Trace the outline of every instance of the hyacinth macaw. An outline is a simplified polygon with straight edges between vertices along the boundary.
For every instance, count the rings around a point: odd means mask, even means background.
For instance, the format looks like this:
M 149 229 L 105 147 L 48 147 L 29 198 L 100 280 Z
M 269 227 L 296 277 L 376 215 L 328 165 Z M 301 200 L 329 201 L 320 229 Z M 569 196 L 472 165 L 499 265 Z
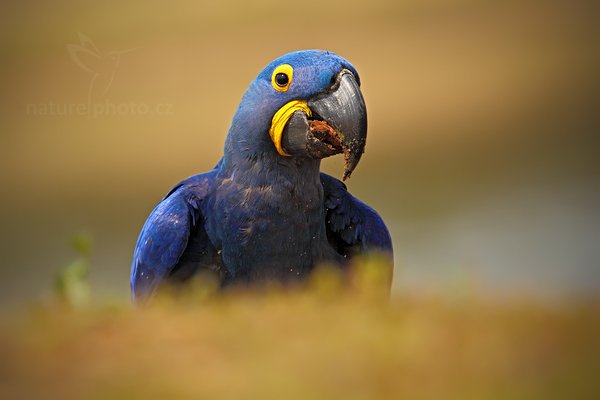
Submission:
M 367 116 L 357 71 L 347 60 L 333 53 L 319 50 L 307 50 L 287 54 L 271 62 L 248 87 L 235 114 L 225 141 L 224 154 L 213 170 L 189 178 L 176 185 L 154 209 L 144 225 L 135 248 L 130 283 L 134 302 L 145 302 L 162 284 L 184 282 L 200 272 L 215 273 L 222 286 L 272 280 L 284 282 L 305 278 L 315 266 L 324 262 L 345 266 L 354 255 L 378 250 L 392 256 L 391 238 L 383 221 L 373 209 L 351 195 L 340 180 L 320 172 L 320 159 L 343 152 L 346 160 L 344 179 L 354 170 L 364 150 L 367 130 Z M 332 128 L 329 134 L 310 127 L 320 122 Z

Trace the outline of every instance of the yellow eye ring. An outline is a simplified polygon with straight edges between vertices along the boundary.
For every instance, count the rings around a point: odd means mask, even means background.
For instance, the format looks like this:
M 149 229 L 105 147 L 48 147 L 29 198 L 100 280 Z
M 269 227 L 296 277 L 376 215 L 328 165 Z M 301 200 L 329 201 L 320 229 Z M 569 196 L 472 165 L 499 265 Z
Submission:
M 271 82 L 274 89 L 280 92 L 284 92 L 288 90 L 292 82 L 293 76 L 293 67 L 288 64 L 282 64 L 277 67 L 273 72 Z

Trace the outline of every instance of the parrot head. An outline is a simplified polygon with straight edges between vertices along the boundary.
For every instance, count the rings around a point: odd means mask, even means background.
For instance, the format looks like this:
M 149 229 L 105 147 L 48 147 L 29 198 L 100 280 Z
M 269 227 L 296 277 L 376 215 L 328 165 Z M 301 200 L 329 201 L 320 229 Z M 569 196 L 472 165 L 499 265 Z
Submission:
M 367 125 L 366 107 L 360 88 L 360 79 L 354 67 L 345 59 L 333 53 L 319 50 L 306 50 L 286 54 L 267 65 L 250 86 L 244 95 L 232 124 L 226 144 L 226 152 L 244 152 L 247 158 L 257 158 L 257 151 L 274 157 L 320 159 L 336 154 L 344 153 L 346 164 L 343 178 L 349 177 L 361 158 L 366 143 Z

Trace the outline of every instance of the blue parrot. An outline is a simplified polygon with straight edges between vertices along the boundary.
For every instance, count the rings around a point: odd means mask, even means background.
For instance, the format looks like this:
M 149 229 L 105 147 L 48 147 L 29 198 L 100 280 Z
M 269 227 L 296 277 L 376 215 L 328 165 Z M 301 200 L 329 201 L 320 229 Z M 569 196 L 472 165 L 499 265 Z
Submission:
M 392 259 L 392 244 L 388 230 L 377 212 L 350 194 L 342 181 L 320 172 L 320 159 L 336 154 L 344 154 L 346 163 L 343 179 L 349 177 L 363 154 L 366 141 L 367 117 L 358 72 L 347 60 L 333 53 L 320 50 L 305 50 L 287 54 L 268 64 L 247 89 L 235 114 L 225 141 L 223 157 L 211 171 L 190 177 L 176 185 L 152 211 L 142 229 L 134 251 L 130 284 L 134 302 L 143 303 L 162 285 L 183 283 L 199 273 L 214 273 L 222 286 L 268 281 L 288 282 L 305 278 L 317 264 L 326 262 L 345 266 L 354 256 L 370 252 L 383 252 Z

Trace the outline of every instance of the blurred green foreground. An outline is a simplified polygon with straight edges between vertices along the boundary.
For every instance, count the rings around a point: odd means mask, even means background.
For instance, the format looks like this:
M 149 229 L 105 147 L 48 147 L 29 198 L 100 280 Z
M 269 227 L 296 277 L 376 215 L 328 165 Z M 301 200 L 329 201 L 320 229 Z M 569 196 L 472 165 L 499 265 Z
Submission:
M 193 293 L 176 298 L 166 297 L 149 308 L 135 310 L 122 305 L 81 308 L 53 305 L 35 307 L 25 316 L 3 321 L 0 331 L 0 390 L 5 398 L 108 399 L 190 398 L 197 399 L 423 399 L 573 399 L 600 398 L 597 370 L 600 365 L 600 310 L 597 305 L 541 306 L 521 300 L 503 303 L 486 301 L 479 296 L 467 295 L 450 300 L 401 297 L 386 303 L 379 288 L 383 277 L 363 269 L 352 277 L 350 288 L 341 285 L 336 274 L 326 269 L 314 277 L 306 289 L 285 290 L 276 287 L 263 291 L 230 292 L 216 297 L 208 284 L 199 285 Z

